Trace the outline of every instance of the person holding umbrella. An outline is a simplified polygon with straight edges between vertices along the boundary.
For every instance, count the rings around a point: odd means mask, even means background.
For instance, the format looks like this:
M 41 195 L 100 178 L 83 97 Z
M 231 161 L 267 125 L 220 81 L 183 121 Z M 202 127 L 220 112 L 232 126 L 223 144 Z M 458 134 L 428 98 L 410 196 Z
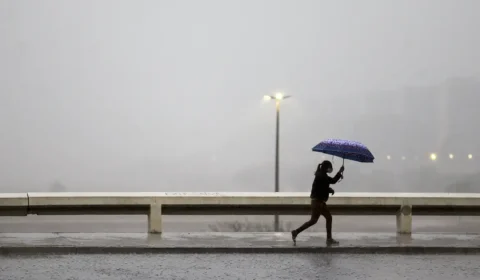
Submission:
M 333 167 L 331 161 L 326 160 L 319 164 L 315 173 L 315 178 L 312 187 L 310 196 L 311 200 L 311 215 L 310 220 L 306 222 L 301 226 L 291 232 L 294 245 L 296 245 L 296 237 L 303 231 L 316 224 L 321 214 L 326 220 L 327 245 L 335 245 L 340 243 L 332 238 L 332 216 L 326 204 L 330 194 L 334 195 L 334 191 L 330 186 L 331 184 L 335 184 L 343 177 L 344 165 L 340 168 L 336 175 L 332 178 L 328 174 L 333 172 Z
M 336 175 L 332 178 L 327 175 L 333 172 L 333 167 L 331 161 L 324 161 L 318 165 L 311 191 L 311 218 L 299 228 L 291 232 L 294 245 L 296 245 L 296 237 L 303 231 L 315 224 L 322 214 L 326 219 L 327 245 L 339 244 L 340 243 L 332 238 L 332 216 L 326 204 L 330 194 L 335 194 L 334 190 L 329 186 L 336 183 L 343 178 L 344 164 L 340 169 Z M 358 162 L 373 163 L 374 157 L 367 147 L 360 142 L 340 139 L 326 139 L 311 149 L 315 152 L 318 152 L 342 158 L 344 163 L 345 159 Z

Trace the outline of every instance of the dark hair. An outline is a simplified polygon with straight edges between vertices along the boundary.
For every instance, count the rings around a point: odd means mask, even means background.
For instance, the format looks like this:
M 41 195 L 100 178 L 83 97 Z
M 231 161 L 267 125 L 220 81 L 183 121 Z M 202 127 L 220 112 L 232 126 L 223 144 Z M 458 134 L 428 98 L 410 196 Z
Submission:
M 326 174 L 328 169 L 333 168 L 333 166 L 331 162 L 327 160 L 325 160 L 317 166 L 317 171 L 316 169 L 315 176 L 317 176 L 322 174 Z

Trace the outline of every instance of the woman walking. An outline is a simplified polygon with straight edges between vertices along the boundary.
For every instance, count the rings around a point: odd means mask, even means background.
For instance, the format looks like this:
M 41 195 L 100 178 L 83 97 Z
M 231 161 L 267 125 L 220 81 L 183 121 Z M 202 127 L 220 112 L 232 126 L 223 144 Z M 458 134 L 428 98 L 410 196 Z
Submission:
M 323 215 L 326 220 L 327 245 L 334 245 L 340 243 L 332 238 L 332 216 L 327 207 L 326 203 L 329 197 L 329 194 L 334 194 L 334 190 L 330 186 L 330 184 L 336 184 L 343 176 L 344 166 L 341 167 L 336 175 L 332 178 L 327 175 L 333 172 L 333 167 L 331 161 L 326 160 L 319 164 L 315 173 L 315 178 L 313 183 L 310 197 L 311 199 L 311 219 L 297 229 L 291 232 L 294 245 L 296 245 L 296 237 L 303 231 L 316 224 L 320 216 Z

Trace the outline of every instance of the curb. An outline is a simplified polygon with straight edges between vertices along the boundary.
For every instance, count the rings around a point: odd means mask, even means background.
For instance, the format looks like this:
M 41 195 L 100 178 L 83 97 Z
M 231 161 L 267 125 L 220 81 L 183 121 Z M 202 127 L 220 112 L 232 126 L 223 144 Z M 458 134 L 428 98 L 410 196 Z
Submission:
M 480 247 L 424 247 L 420 246 L 398 247 L 279 247 L 182 247 L 104 247 L 84 246 L 80 247 L 70 246 L 55 247 L 49 246 L 18 246 L 12 247 L 4 246 L 0 248 L 0 255 L 46 255 L 91 254 L 285 254 L 306 253 L 351 254 L 459 254 L 463 255 L 470 254 L 480 254 Z

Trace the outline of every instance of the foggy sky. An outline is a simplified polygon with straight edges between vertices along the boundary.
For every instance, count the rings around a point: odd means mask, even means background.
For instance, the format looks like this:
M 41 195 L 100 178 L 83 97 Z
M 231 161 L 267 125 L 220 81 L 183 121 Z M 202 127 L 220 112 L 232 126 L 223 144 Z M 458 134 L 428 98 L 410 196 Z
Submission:
M 348 121 L 368 112 L 362 109 L 365 103 L 375 102 L 377 110 L 388 110 L 396 92 L 409 87 L 436 86 L 454 77 L 480 78 L 480 18 L 480 1 L 472 0 L 363 0 L 320 1 L 258 0 L 228 1 L 223 0 L 133 1 L 106 0 L 58 1 L 28 1 L 0 0 L 0 190 L 47 190 L 53 182 L 60 181 L 71 190 L 84 191 L 180 191 L 184 190 L 211 191 L 273 191 L 275 109 L 273 104 L 261 102 L 263 95 L 281 91 L 294 97 L 281 104 L 281 134 L 282 190 L 309 191 L 313 171 L 321 156 L 310 151 L 323 138 L 352 136 L 353 125 Z M 346 167 L 357 172 L 368 172 L 374 165 L 351 164 Z M 366 143 L 378 159 L 385 156 L 375 154 L 376 147 Z M 341 183 L 354 188 L 355 182 L 346 180 Z M 387 137 L 379 131 L 371 131 L 374 136 Z

